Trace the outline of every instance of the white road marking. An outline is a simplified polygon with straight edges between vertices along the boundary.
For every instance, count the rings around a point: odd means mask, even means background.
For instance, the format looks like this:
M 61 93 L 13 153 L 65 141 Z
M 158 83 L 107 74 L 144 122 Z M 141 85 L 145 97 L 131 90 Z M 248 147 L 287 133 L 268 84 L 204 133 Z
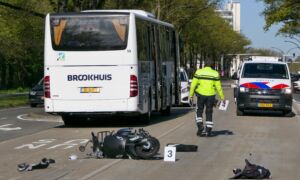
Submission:
M 10 128 L 6 126 L 10 126 L 13 124 L 4 124 L 6 125 L 1 125 L 0 128 L 0 130 L 5 131 L 11 131 L 16 130 L 20 130 L 23 128 L 19 127 L 16 127 Z
M 108 165 L 103 166 L 100 168 L 96 170 L 91 172 L 92 173 L 87 174 L 78 180 L 84 180 L 89 179 L 99 173 L 107 169 L 123 160 L 124 159 L 118 159 L 113 161 L 112 162 L 107 164 Z
M 40 148 L 55 142 L 57 140 L 55 139 L 40 139 L 40 140 L 32 142 L 28 144 L 23 144 L 19 146 L 14 148 L 15 149 L 20 149 L 27 148 L 31 150 L 39 149 Z M 45 149 L 57 149 L 59 148 L 64 149 L 68 149 L 72 148 L 81 144 L 85 144 L 90 140 L 88 139 L 73 139 L 69 140 L 60 144 L 56 144 L 51 146 Z
M 19 119 L 25 121 L 31 121 L 46 122 L 53 122 L 55 123 L 60 122 L 64 122 L 61 120 L 56 121 L 54 120 L 40 119 L 35 119 L 27 118 L 25 117 L 29 115 L 27 114 L 23 114 L 16 117 Z

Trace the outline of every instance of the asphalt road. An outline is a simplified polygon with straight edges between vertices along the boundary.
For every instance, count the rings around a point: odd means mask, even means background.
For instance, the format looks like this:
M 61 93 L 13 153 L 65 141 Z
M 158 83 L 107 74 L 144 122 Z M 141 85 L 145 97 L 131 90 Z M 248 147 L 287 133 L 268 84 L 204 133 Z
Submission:
M 289 118 L 283 117 L 279 114 L 251 114 L 241 117 L 235 116 L 235 107 L 232 102 L 227 112 L 215 110 L 214 117 L 215 126 L 214 131 L 217 136 L 209 138 L 201 138 L 196 136 L 196 129 L 194 121 L 194 112 L 187 108 L 173 108 L 171 117 L 165 117 L 154 115 L 152 124 L 145 126 L 122 118 L 104 119 L 99 122 L 89 122 L 80 127 L 67 128 L 63 126 L 59 118 L 39 115 L 32 118 L 32 114 L 39 114 L 42 108 L 30 109 L 26 107 L 16 110 L 0 110 L 0 120 L 1 124 L 14 124 L 8 127 L 21 127 L 22 129 L 2 132 L 0 127 L 1 138 L 5 137 L 0 143 L 0 156 L 1 162 L 0 179 L 75 179 L 138 180 L 142 179 L 147 180 L 160 179 L 169 180 L 180 179 L 197 180 L 201 179 L 208 180 L 228 179 L 233 176 L 232 168 L 244 168 L 244 159 L 248 158 L 253 163 L 258 164 L 270 169 L 273 179 L 300 179 L 299 169 L 300 161 L 299 151 L 300 145 L 300 104 L 294 103 L 293 110 L 296 116 Z M 159 139 L 161 147 L 159 156 L 163 157 L 163 151 L 166 143 L 175 143 L 192 144 L 198 146 L 198 152 L 183 153 L 179 151 L 176 155 L 176 162 L 166 162 L 161 159 L 157 160 L 104 159 L 98 159 L 88 158 L 86 154 L 78 151 L 78 146 L 85 143 L 90 137 L 90 131 L 116 130 L 127 126 L 137 128 L 142 127 Z M 56 159 L 56 164 L 51 164 L 48 168 L 26 172 L 18 172 L 16 169 L 19 162 L 38 163 L 44 157 Z M 225 96 L 232 101 L 232 89 L 225 89 Z M 29 114 L 33 111 L 38 111 L 27 116 L 20 117 L 28 120 L 21 120 L 16 117 L 22 114 Z M 69 156 L 74 154 L 78 155 L 78 160 L 68 160 Z M 7 135 L 9 132 L 16 135 Z M 88 147 L 87 152 L 91 151 Z
M 52 116 L 44 116 L 43 109 L 42 107 L 37 108 L 23 107 L 18 107 L 16 108 L 0 109 L 0 142 L 6 140 L 35 133 L 51 128 L 58 126 L 63 124 L 61 120 L 57 117 L 53 118 L 49 118 Z

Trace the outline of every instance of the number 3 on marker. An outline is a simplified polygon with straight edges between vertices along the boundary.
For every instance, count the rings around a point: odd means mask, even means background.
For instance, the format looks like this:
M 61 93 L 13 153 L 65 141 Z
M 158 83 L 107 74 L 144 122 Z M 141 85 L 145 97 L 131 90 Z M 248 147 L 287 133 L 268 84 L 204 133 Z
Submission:
M 176 147 L 168 147 L 166 146 L 164 150 L 164 161 L 168 161 L 175 162 L 176 160 Z
M 173 151 L 172 150 L 168 150 L 168 157 L 171 158 L 173 154 L 172 153 Z

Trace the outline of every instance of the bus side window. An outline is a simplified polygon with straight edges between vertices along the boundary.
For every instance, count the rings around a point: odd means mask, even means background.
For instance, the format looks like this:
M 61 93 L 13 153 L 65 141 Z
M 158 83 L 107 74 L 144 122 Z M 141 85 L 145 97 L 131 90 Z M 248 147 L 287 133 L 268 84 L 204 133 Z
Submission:
M 151 25 L 151 31 L 150 29 L 151 37 L 151 41 L 152 39 L 151 46 L 151 51 L 152 57 L 152 61 L 156 61 L 156 42 L 154 34 L 155 34 L 155 30 L 154 25 Z
M 137 40 L 138 56 L 138 60 L 141 61 L 146 61 L 147 59 L 147 44 L 146 35 L 144 34 L 148 34 L 146 32 L 146 27 L 145 23 L 141 20 L 137 19 L 136 21 L 137 31 Z

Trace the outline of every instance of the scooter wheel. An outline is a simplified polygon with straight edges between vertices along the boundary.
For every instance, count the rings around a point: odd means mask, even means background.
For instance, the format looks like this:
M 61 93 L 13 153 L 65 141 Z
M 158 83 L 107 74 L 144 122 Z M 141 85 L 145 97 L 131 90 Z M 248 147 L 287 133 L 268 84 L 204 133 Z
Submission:
M 159 139 L 157 139 L 153 137 L 148 137 L 148 139 L 147 143 L 143 145 L 139 145 L 135 146 L 135 151 L 137 156 L 142 159 L 147 159 L 151 158 L 157 154 L 160 148 L 160 144 L 158 140 Z

